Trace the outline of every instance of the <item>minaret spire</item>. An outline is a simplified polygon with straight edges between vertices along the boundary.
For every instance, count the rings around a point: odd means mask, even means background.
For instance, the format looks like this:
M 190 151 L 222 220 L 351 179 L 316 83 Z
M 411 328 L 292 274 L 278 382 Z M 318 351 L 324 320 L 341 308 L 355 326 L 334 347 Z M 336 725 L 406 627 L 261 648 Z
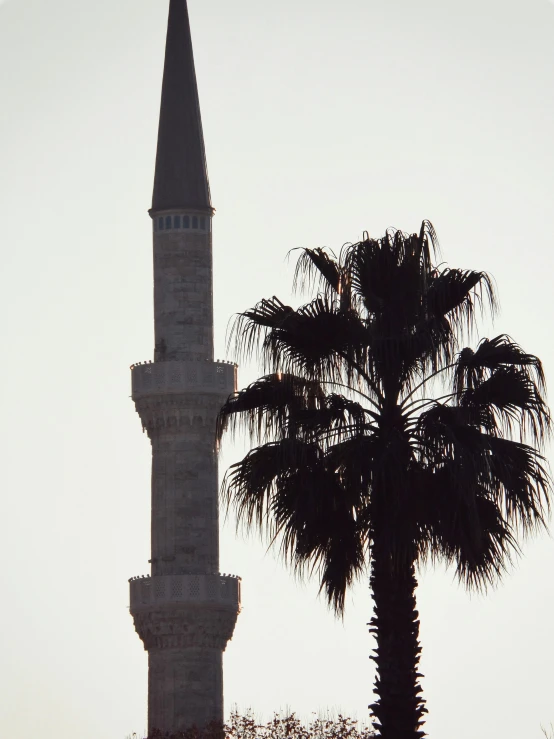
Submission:
M 212 210 L 193 52 L 187 4 L 187 0 L 170 0 L 165 60 L 152 208 L 154 212 L 177 209 L 193 209 L 211 213 Z

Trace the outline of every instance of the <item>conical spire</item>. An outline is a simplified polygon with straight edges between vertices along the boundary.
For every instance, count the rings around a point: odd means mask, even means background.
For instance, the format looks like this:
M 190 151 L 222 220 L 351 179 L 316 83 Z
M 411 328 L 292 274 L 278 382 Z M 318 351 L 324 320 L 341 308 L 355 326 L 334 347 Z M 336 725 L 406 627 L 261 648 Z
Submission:
M 168 27 L 155 174 L 152 211 L 187 208 L 212 211 L 198 94 L 187 5 L 186 0 L 170 0 Z

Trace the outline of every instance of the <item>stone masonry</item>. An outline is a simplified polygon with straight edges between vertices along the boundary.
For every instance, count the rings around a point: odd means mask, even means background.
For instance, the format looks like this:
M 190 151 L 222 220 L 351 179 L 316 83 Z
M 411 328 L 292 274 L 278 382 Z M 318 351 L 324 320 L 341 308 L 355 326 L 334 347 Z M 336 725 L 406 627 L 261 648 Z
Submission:
M 215 446 L 215 423 L 218 411 L 228 395 L 236 390 L 236 365 L 213 360 L 212 253 L 212 214 L 186 0 L 170 0 L 170 8 L 152 215 L 154 243 L 154 309 L 155 339 L 154 360 L 132 366 L 132 398 L 152 445 L 151 576 L 130 579 L 130 611 L 149 658 L 148 697 L 148 730 L 174 731 L 223 719 L 222 655 L 233 632 L 240 605 L 240 578 L 219 575 L 218 467 Z

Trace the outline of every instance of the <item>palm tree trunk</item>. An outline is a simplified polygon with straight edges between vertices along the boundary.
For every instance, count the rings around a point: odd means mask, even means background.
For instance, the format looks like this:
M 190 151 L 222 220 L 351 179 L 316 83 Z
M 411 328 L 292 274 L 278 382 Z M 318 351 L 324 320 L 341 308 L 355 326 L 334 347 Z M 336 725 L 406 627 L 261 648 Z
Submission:
M 393 564 L 389 552 L 374 547 L 370 582 L 375 604 L 370 632 L 375 633 L 377 646 L 372 657 L 376 664 L 377 674 L 375 682 L 375 690 L 378 700 L 370 706 L 374 717 L 374 726 L 382 739 L 418 739 L 426 734 L 421 730 L 425 709 L 419 679 L 422 675 L 417 671 L 421 650 L 419 642 L 419 616 L 416 606 L 415 590 L 417 583 L 413 562 Z

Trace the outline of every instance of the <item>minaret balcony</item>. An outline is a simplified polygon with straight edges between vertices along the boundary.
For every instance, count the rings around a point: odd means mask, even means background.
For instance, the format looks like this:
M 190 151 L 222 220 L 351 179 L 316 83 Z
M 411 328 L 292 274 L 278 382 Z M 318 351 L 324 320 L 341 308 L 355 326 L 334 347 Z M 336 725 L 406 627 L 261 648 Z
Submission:
M 240 612 L 241 602 L 240 578 L 231 575 L 180 574 L 149 577 L 130 578 L 130 609 L 132 614 L 144 610 L 149 611 L 153 608 L 174 604 L 213 607 L 228 609 L 234 613 Z
M 181 395 L 185 393 L 216 395 L 222 398 L 222 402 L 232 393 L 236 391 L 237 381 L 237 368 L 235 364 L 227 362 L 191 361 L 167 361 L 139 363 L 131 366 L 132 376 L 132 398 L 136 401 L 155 395 Z

